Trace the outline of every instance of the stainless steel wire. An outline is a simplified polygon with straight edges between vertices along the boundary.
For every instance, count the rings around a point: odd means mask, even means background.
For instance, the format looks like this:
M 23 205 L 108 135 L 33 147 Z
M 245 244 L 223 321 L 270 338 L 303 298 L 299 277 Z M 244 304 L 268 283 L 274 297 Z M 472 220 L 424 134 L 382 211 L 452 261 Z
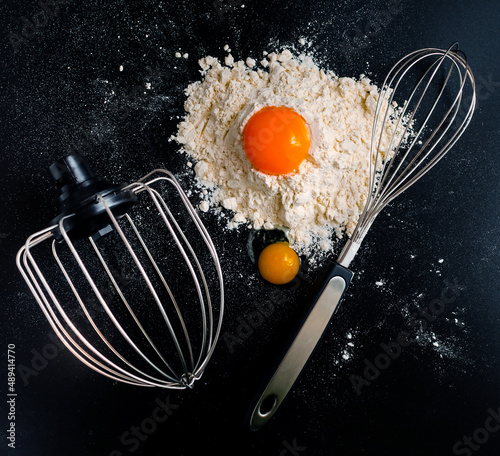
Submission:
M 119 240 L 119 253 L 126 256 L 134 267 L 135 283 L 148 306 L 137 302 L 129 287 L 130 277 L 119 277 L 109 263 L 97 236 L 90 236 L 86 247 L 72 240 L 65 227 L 72 214 L 62 218 L 59 223 L 31 235 L 17 254 L 17 265 L 52 329 L 74 356 L 93 370 L 116 381 L 134 385 L 180 389 L 189 388 L 200 378 L 213 354 L 220 333 L 224 310 L 224 288 L 222 271 L 217 252 L 208 232 L 177 180 L 168 170 L 157 169 L 124 189 L 144 196 L 143 206 L 156 209 L 151 216 L 154 223 L 162 223 L 160 234 L 168 238 L 177 251 L 182 268 L 187 271 L 187 277 L 176 277 L 166 267 L 167 262 L 158 256 L 175 256 L 170 252 L 157 252 L 148 245 L 147 228 L 139 227 L 130 214 L 117 218 L 108 206 L 104 197 L 97 193 L 95 203 L 103 206 L 109 218 L 109 229 Z M 159 188 L 163 185 L 173 189 L 182 207 L 176 207 L 183 219 L 193 225 L 192 231 L 197 232 L 197 245 L 193 246 L 183 225 L 168 205 Z M 60 273 L 46 272 L 47 262 L 45 256 L 37 257 L 34 251 L 50 241 L 53 261 Z M 187 309 L 185 296 L 191 283 L 194 289 L 192 300 L 197 302 Z M 205 275 L 206 259 L 210 257 L 211 281 Z M 200 243 L 206 248 L 204 260 L 200 259 Z M 53 236 L 57 228 L 63 239 L 58 242 Z M 121 304 L 107 302 L 111 294 Z M 72 297 L 61 294 L 63 288 L 71 293 Z M 62 280 L 51 283 L 54 276 Z M 94 253 L 95 258 L 89 258 L 89 251 Z M 192 335 L 193 327 L 199 334 Z M 103 283 L 109 286 L 101 289 Z
M 337 260 L 343 267 L 348 267 L 370 227 L 381 210 L 435 166 L 454 145 L 466 129 L 472 117 L 476 102 L 475 80 L 464 53 L 458 49 L 458 42 L 446 50 L 431 48 L 422 49 L 411 53 L 399 60 L 391 69 L 385 79 L 378 98 L 372 132 L 370 152 L 368 194 L 365 205 L 352 236 L 345 245 Z M 388 121 L 395 125 L 386 150 L 382 148 L 384 131 Z M 398 107 L 396 103 L 402 100 L 404 104 Z

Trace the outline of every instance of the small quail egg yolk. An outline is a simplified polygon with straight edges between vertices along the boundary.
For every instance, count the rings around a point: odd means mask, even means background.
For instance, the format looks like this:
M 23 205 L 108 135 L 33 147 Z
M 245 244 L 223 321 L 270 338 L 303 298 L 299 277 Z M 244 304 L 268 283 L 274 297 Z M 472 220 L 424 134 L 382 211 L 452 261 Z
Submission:
M 285 284 L 294 279 L 298 272 L 300 263 L 297 253 L 291 248 L 287 242 L 277 242 L 264 248 L 259 257 L 258 266 L 261 276 L 269 282 L 278 285 Z

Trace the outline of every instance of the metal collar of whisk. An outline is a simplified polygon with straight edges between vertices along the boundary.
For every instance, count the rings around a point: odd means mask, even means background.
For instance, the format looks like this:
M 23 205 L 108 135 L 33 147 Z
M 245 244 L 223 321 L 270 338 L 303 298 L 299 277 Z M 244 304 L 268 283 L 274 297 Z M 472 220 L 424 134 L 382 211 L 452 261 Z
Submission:
M 17 254 L 17 265 L 53 330 L 72 354 L 93 370 L 114 380 L 134 385 L 180 389 L 189 388 L 201 377 L 212 355 L 220 333 L 224 307 L 224 289 L 222 271 L 215 247 L 205 227 L 173 174 L 166 170 L 155 170 L 133 184 L 115 186 L 94 175 L 86 159 L 78 155 L 71 155 L 52 165 L 50 169 L 59 189 L 60 213 L 47 228 L 30 236 Z M 167 189 L 178 201 L 177 213 L 170 208 L 161 192 Z M 193 285 L 191 294 L 187 292 L 186 286 L 169 269 L 182 270 L 186 275 L 185 280 Z M 208 278 L 204 271 L 202 253 L 205 260 L 209 259 L 212 272 Z M 141 206 L 147 207 L 143 213 L 137 212 L 135 221 L 130 214 Z M 199 237 L 190 240 L 185 232 L 188 228 Z M 217 287 L 216 300 L 210 287 Z M 162 249 L 166 246 L 175 249 L 166 252 Z M 45 252 L 34 252 L 45 247 Z M 161 248 L 152 249 L 157 243 Z M 53 255 L 47 258 L 47 250 Z M 155 236 L 150 233 L 153 227 Z

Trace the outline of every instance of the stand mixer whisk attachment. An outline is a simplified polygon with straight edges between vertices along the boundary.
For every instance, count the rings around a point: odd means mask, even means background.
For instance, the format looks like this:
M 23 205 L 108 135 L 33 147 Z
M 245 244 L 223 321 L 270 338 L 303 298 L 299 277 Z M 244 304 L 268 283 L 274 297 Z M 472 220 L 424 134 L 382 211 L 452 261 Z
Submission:
M 133 385 L 179 389 L 191 388 L 194 382 L 201 377 L 214 351 L 220 332 L 224 309 L 224 289 L 222 271 L 215 247 L 205 227 L 173 174 L 166 170 L 155 170 L 133 184 L 116 186 L 95 175 L 84 157 L 74 153 L 53 164 L 50 171 L 60 191 L 59 200 L 60 213 L 48 227 L 30 236 L 17 254 L 17 265 L 53 330 L 72 354 L 95 371 L 117 381 Z

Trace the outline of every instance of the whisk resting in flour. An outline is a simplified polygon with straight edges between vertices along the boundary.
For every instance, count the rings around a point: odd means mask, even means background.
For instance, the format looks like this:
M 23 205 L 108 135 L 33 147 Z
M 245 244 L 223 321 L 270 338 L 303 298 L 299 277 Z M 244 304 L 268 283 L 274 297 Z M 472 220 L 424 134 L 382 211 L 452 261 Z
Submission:
M 293 385 L 312 353 L 337 308 L 353 275 L 348 268 L 368 230 L 382 209 L 437 164 L 458 140 L 468 126 L 474 111 L 476 99 L 474 78 L 465 56 L 458 48 L 458 43 L 446 50 L 428 48 L 413 52 L 398 61 L 388 73 L 379 96 L 373 125 L 370 155 L 370 177 L 368 198 L 354 232 L 337 259 L 327 267 L 310 296 L 310 311 L 286 351 L 270 374 L 268 382 L 251 411 L 249 426 L 255 430 L 261 428 L 273 415 Z M 398 99 L 406 100 L 401 108 L 393 113 L 396 117 L 396 127 L 387 147 L 382 146 L 382 132 L 391 115 L 386 108 Z
M 414 183 L 442 159 L 458 140 L 468 126 L 473 114 L 476 101 L 474 77 L 468 65 L 464 54 L 455 45 L 446 51 L 438 49 L 424 49 L 413 53 L 400 60 L 391 70 L 386 77 L 379 97 L 372 131 L 369 192 L 367 201 L 353 234 L 345 246 L 338 259 L 339 264 L 348 267 L 358 248 L 373 222 L 382 209 Z M 397 116 L 397 122 L 387 150 L 381 150 L 381 132 L 389 118 L 389 111 L 382 109 L 400 98 L 406 101 L 399 111 L 393 111 Z M 420 75 L 423 65 L 428 65 L 424 73 Z M 414 89 L 408 95 L 408 89 L 412 84 Z

